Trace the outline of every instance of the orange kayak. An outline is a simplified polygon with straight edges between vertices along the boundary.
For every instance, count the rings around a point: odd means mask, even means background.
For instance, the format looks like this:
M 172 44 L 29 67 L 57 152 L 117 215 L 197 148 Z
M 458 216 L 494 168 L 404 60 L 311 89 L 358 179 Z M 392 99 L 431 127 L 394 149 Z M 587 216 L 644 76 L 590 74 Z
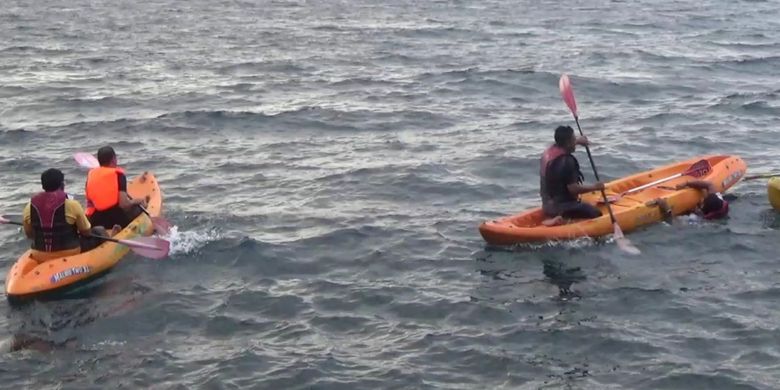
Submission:
M 82 285 L 110 271 L 130 250 L 127 246 L 106 241 L 94 249 L 76 255 L 49 260 L 40 264 L 30 256 L 30 250 L 22 254 L 7 274 L 5 286 L 7 299 L 13 303 L 26 299 L 63 291 Z M 151 216 L 159 216 L 162 206 L 162 194 L 155 176 L 148 171 L 128 183 L 128 194 L 133 198 L 149 198 L 147 210 Z M 150 236 L 153 232 L 154 228 L 150 217 L 142 213 L 125 228 L 112 237 L 118 239 L 130 239 L 141 236 Z
M 602 211 L 602 217 L 586 220 L 574 220 L 562 225 L 548 227 L 541 224 L 545 217 L 540 207 L 528 210 L 518 214 L 484 222 L 479 227 L 480 233 L 487 243 L 497 245 L 509 245 L 521 243 L 574 239 L 580 237 L 598 237 L 610 234 L 614 231 L 605 205 L 598 203 L 602 198 L 600 191 L 581 195 L 582 201 L 595 205 Z M 657 198 L 665 198 L 675 216 L 693 211 L 702 198 L 698 190 L 688 188 L 680 190 L 669 189 L 690 179 L 688 176 L 681 176 L 637 192 L 623 196 L 611 205 L 615 218 L 623 231 L 628 232 L 642 226 L 663 220 L 662 214 L 657 206 L 646 206 L 645 203 Z M 621 193 L 685 171 L 699 160 L 706 159 L 712 167 L 709 173 L 699 179 L 711 181 L 721 193 L 734 185 L 743 177 L 747 169 L 746 163 L 738 156 L 719 155 L 699 157 L 628 176 L 605 184 L 607 195 Z

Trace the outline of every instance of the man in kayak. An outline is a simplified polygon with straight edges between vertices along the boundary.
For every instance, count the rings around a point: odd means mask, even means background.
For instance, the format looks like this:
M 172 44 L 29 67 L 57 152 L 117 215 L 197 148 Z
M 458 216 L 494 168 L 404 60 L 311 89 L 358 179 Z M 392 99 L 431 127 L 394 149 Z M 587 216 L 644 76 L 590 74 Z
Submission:
M 559 126 L 555 131 L 555 144 L 551 145 L 543 154 L 540 161 L 540 193 L 545 216 L 552 219 L 545 220 L 544 224 L 550 226 L 562 223 L 563 218 L 591 219 L 602 215 L 601 211 L 593 205 L 581 202 L 578 195 L 604 189 L 603 183 L 598 182 L 591 185 L 583 184 L 584 177 L 582 173 L 577 159 L 572 155 L 577 145 L 588 145 L 588 140 L 584 137 L 576 137 L 573 129 L 569 126 Z
M 64 189 L 64 174 L 58 169 L 47 169 L 41 176 L 41 183 L 44 191 L 34 195 L 23 210 L 23 229 L 26 236 L 34 241 L 31 246 L 32 252 L 32 258 L 40 262 L 62 257 L 74 255 L 81 252 L 80 235 L 84 237 L 91 237 L 92 233 L 104 235 L 105 229 L 92 228 L 81 205 L 75 200 L 68 199 Z
M 706 220 L 712 220 L 724 218 L 728 215 L 729 208 L 729 204 L 717 190 L 713 184 L 705 180 L 689 180 L 673 188 L 677 191 L 688 187 L 700 190 L 702 195 L 702 200 L 692 212 Z M 673 213 L 667 202 L 661 198 L 657 198 L 646 203 L 649 206 L 658 206 L 661 210 L 667 223 L 672 223 Z
M 86 184 L 87 209 L 86 214 L 93 225 L 102 226 L 106 228 L 125 227 L 142 212 L 140 207 L 146 207 L 146 199 L 131 199 L 127 193 L 127 180 L 123 170 L 117 166 L 117 157 L 112 147 L 104 146 L 98 150 L 97 157 L 100 167 L 91 169 L 88 174 Z

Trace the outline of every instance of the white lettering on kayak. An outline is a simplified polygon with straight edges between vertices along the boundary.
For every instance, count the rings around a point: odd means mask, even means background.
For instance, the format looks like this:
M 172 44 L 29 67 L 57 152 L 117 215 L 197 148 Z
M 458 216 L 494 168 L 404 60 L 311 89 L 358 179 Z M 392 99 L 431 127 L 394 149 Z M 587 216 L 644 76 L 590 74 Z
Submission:
M 91 268 L 88 266 L 80 266 L 71 268 L 53 275 L 50 280 L 52 284 L 54 284 L 65 278 L 75 275 L 87 273 L 91 272 Z
M 744 173 L 741 169 L 732 173 L 723 180 L 721 184 L 724 190 L 732 185 L 740 178 L 741 178 Z

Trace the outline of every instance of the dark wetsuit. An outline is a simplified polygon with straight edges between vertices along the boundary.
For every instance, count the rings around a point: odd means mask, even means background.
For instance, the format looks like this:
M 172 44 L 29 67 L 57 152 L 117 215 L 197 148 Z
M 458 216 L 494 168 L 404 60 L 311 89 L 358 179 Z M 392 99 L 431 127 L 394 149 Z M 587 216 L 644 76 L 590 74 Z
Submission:
M 579 164 L 575 157 L 570 154 L 565 154 L 556 158 L 548 164 L 544 179 L 547 198 L 543 206 L 545 214 L 549 217 L 553 217 L 559 215 L 565 218 L 580 218 L 589 219 L 598 217 L 602 215 L 601 211 L 594 206 L 587 203 L 580 202 L 577 196 L 573 195 L 568 189 L 568 184 L 578 183 L 582 183 L 583 179 Z

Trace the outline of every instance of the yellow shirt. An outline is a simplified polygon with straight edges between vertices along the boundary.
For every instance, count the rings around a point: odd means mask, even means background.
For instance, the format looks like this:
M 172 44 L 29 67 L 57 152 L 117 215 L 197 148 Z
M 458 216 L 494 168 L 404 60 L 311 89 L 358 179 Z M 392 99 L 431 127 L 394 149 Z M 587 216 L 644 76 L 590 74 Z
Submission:
M 91 225 L 81 205 L 76 200 L 65 199 L 65 212 L 67 224 L 76 225 L 79 232 L 90 231 Z M 46 252 L 33 250 L 32 256 L 35 260 L 42 261 L 80 253 L 80 248 L 76 248 L 53 252 Z M 31 222 L 31 204 L 28 202 L 23 211 L 23 227 L 26 235 L 31 238 L 33 237 L 33 230 Z

